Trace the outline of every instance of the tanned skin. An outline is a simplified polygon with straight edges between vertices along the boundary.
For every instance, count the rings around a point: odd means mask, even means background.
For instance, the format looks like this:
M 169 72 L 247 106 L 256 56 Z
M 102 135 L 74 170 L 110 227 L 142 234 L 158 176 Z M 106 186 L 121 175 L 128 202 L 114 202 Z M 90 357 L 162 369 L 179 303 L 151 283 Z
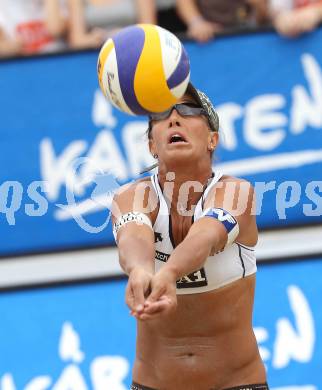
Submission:
M 120 264 L 129 277 L 126 292 L 126 302 L 137 321 L 137 340 L 136 357 L 133 370 L 133 381 L 152 388 L 163 390 L 199 390 L 220 389 L 249 384 L 266 383 L 266 376 L 252 327 L 252 318 L 255 284 L 255 275 L 240 279 L 223 287 L 209 292 L 176 296 L 176 280 L 201 268 L 209 255 L 223 250 L 227 240 L 227 233 L 222 223 L 215 219 L 207 217 L 201 218 L 192 224 L 191 217 L 182 215 L 178 212 L 179 190 L 183 183 L 194 180 L 205 186 L 212 173 L 212 153 L 218 144 L 218 133 L 209 131 L 209 125 L 205 116 L 182 117 L 174 108 L 169 118 L 153 123 L 149 141 L 151 153 L 158 155 L 159 169 L 158 180 L 166 198 L 165 186 L 168 172 L 175 172 L 173 195 L 169 199 L 173 236 L 176 246 L 168 260 L 158 272 L 154 273 L 154 233 L 147 225 L 125 224 L 117 234 Z M 243 180 L 224 175 L 207 196 L 205 207 L 221 207 L 235 215 L 240 231 L 236 241 L 247 246 L 255 246 L 258 236 L 255 218 L 252 212 L 254 205 L 254 191 L 250 184 Z M 115 197 L 113 211 L 114 221 L 121 215 L 130 211 L 144 212 L 154 224 L 159 210 L 158 200 L 149 179 L 144 179 L 121 189 Z M 200 192 L 189 191 L 187 209 L 196 205 L 201 196 Z M 187 143 L 169 143 L 169 136 L 175 132 L 183 133 Z M 183 96 L 181 102 L 194 102 L 190 96 Z M 242 211 L 236 214 L 236 207 Z

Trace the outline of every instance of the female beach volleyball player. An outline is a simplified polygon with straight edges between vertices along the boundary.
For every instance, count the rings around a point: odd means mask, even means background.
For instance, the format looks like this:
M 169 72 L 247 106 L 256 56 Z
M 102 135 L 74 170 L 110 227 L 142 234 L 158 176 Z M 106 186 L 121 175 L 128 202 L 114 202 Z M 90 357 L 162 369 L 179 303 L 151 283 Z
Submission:
M 217 145 L 219 121 L 214 108 L 207 96 L 190 85 L 182 100 L 168 111 L 150 116 L 148 132 L 150 151 L 158 161 L 158 172 L 151 177 L 142 179 L 121 189 L 114 199 L 113 210 L 114 233 L 117 241 L 121 266 L 129 276 L 126 292 L 126 302 L 137 321 L 137 349 L 133 372 L 132 390 L 150 389 L 169 390 L 247 389 L 268 390 L 265 371 L 252 328 L 252 314 L 255 284 L 256 262 L 253 246 L 257 243 L 257 230 L 255 218 L 252 212 L 254 191 L 248 182 L 212 170 L 212 154 Z

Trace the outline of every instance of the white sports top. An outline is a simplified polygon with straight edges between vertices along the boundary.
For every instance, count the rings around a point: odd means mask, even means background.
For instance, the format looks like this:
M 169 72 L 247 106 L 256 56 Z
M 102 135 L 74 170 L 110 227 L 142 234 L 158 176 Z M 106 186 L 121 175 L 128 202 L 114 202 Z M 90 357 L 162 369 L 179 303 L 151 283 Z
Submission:
M 243 277 L 253 274 L 257 271 L 255 252 L 253 247 L 248 247 L 236 242 L 231 245 L 226 247 L 223 251 L 214 255 L 208 257 L 201 269 L 180 279 L 177 283 L 177 294 L 186 294 L 201 293 L 219 288 Z M 175 246 L 172 234 L 171 218 L 166 200 L 163 195 L 156 173 L 151 178 L 152 184 L 156 192 L 159 199 L 159 211 L 153 227 L 155 238 L 155 248 L 156 252 L 155 259 L 155 271 L 159 270 L 169 258 Z M 202 216 L 203 210 L 204 202 L 209 192 L 220 179 L 223 175 L 219 172 L 216 172 L 203 193 L 194 210 L 193 221 L 197 220 Z

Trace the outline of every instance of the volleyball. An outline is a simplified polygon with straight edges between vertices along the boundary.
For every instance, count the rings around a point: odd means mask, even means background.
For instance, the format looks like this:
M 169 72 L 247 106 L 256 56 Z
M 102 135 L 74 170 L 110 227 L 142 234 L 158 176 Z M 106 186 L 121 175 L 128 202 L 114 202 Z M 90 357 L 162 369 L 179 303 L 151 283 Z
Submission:
M 153 112 L 161 112 L 166 110 L 177 102 L 184 94 L 187 88 L 190 77 L 190 65 L 188 56 L 180 40 L 170 32 L 158 26 L 150 24 L 139 24 L 124 28 L 105 42 L 100 51 L 98 58 L 97 70 L 100 88 L 109 101 L 116 107 L 122 111 L 134 115 L 147 115 Z

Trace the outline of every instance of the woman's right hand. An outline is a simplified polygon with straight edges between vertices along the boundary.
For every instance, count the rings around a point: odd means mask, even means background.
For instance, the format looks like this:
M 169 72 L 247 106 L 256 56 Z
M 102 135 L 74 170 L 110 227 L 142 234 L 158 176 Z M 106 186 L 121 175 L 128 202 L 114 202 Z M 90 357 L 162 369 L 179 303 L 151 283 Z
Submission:
M 142 320 L 148 320 L 160 318 L 168 315 L 176 310 L 177 306 L 176 284 L 176 280 L 175 273 L 171 271 L 171 270 L 164 266 L 163 268 L 156 273 L 153 277 L 151 281 L 151 290 L 148 297 L 146 298 L 144 306 L 144 311 L 140 314 L 138 318 Z
M 148 271 L 141 267 L 136 267 L 130 272 L 126 290 L 126 302 L 131 312 L 131 314 L 137 318 L 143 313 L 145 300 L 148 295 L 149 295 L 151 287 L 151 281 L 153 276 L 152 272 Z

